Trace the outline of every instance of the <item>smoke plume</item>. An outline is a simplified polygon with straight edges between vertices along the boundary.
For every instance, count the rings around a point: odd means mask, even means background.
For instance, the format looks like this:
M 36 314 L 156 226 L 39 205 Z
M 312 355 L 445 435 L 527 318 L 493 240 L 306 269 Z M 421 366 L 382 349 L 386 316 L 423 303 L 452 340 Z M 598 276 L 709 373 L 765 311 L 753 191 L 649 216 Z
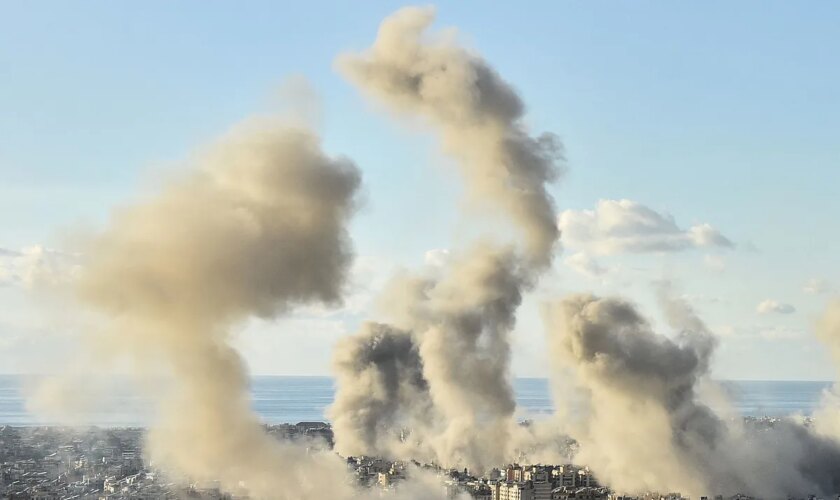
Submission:
M 461 258 L 453 258 L 441 279 L 405 277 L 392 283 L 387 308 L 393 326 L 368 323 L 359 334 L 337 344 L 334 363 L 338 388 L 335 404 L 328 410 L 335 425 L 337 450 L 343 454 L 371 454 L 428 460 L 452 466 L 465 466 L 480 470 L 505 461 L 509 458 L 515 403 L 509 376 L 509 333 L 512 328 L 526 278 L 514 253 L 477 247 Z
M 516 311 L 526 279 L 516 257 L 510 252 L 478 247 L 460 258 L 454 257 L 441 280 L 428 280 L 401 304 L 392 304 L 392 310 L 405 319 L 399 325 L 414 332 L 423 364 L 423 374 L 428 383 L 430 397 L 436 411 L 434 420 L 428 421 L 426 427 L 415 428 L 413 438 L 431 449 L 432 458 L 444 464 L 483 470 L 509 459 L 515 402 L 509 374 L 510 347 L 508 336 L 514 325 Z
M 816 324 L 815 332 L 818 339 L 827 347 L 840 376 L 840 299 L 835 299 L 828 304 Z M 823 434 L 840 438 L 840 385 L 836 384 L 831 389 L 824 392 L 820 408 L 814 413 L 815 427 Z
M 524 234 L 530 258 L 540 265 L 548 265 L 559 234 L 553 202 L 545 187 L 557 178 L 562 150 L 559 140 L 552 133 L 531 137 L 522 122 L 525 107 L 515 91 L 484 60 L 455 43 L 451 36 L 425 34 L 434 19 L 434 8 L 408 7 L 397 12 L 382 22 L 375 42 L 365 53 L 345 54 L 336 61 L 338 69 L 363 91 L 403 115 L 419 116 L 433 126 L 440 136 L 446 151 L 456 158 L 473 197 L 491 207 L 499 207 Z
M 386 314 L 398 330 L 407 333 L 422 370 L 422 384 L 416 378 L 414 369 L 383 369 L 381 360 L 371 373 L 366 351 L 359 352 L 357 361 L 349 362 L 346 352 L 336 354 L 338 394 L 330 415 L 337 422 L 355 421 L 356 427 L 336 427 L 336 446 L 341 453 L 382 451 L 379 435 L 397 435 L 394 414 L 403 415 L 401 423 L 414 422 L 407 437 L 399 431 L 399 444 L 386 447 L 393 453 L 399 451 L 447 465 L 482 470 L 510 459 L 515 445 L 515 403 L 509 374 L 510 334 L 523 293 L 533 286 L 540 272 L 549 266 L 558 237 L 553 201 L 546 187 L 559 176 L 561 156 L 560 142 L 550 133 L 533 138 L 523 126 L 524 105 L 515 92 L 486 62 L 445 36 L 427 36 L 425 32 L 435 17 L 432 8 L 404 8 L 383 22 L 374 45 L 362 54 L 346 54 L 337 60 L 338 69 L 364 92 L 400 114 L 425 120 L 440 135 L 445 151 L 457 160 L 472 199 L 502 212 L 523 233 L 524 246 L 477 245 L 449 260 L 438 277 L 406 277 L 393 285 Z M 409 387 L 413 390 L 382 391 L 388 387 Z M 361 408 L 386 408 L 385 413 Z M 365 330 L 358 342 L 365 343 Z
M 253 315 L 269 318 L 307 302 L 339 303 L 352 252 L 346 226 L 355 209 L 361 173 L 350 160 L 325 156 L 314 133 L 266 119 L 245 123 L 200 156 L 195 166 L 151 197 L 116 212 L 107 228 L 91 240 L 85 252 L 87 261 L 78 283 L 79 299 L 113 319 L 107 336 L 103 336 L 113 353 L 130 354 L 139 376 L 153 378 L 163 369 L 170 375 L 171 385 L 163 389 L 159 424 L 149 432 L 147 447 L 153 461 L 175 475 L 198 481 L 219 480 L 224 491 L 246 493 L 255 498 L 348 498 L 352 493 L 341 478 L 346 466 L 333 454 L 307 453 L 295 444 L 281 443 L 266 435 L 249 405 L 247 373 L 242 361 L 228 343 L 229 329 Z M 334 480 L 322 481 L 319 474 L 328 474 Z
M 334 368 L 341 387 L 329 412 L 335 434 L 341 437 L 341 451 L 347 455 L 404 456 L 392 434 L 395 430 L 410 429 L 422 425 L 422 419 L 429 411 L 428 385 L 422 374 L 423 367 L 418 350 L 409 332 L 380 323 L 366 323 L 358 334 L 341 340 L 335 347 Z
M 832 356 L 837 364 L 840 365 L 840 299 L 836 299 L 829 303 L 817 324 L 816 331 L 817 336 L 829 349 Z
M 430 8 L 404 8 L 385 20 L 369 50 L 339 57 L 336 67 L 366 94 L 402 116 L 420 119 L 432 128 L 463 175 L 471 201 L 503 214 L 519 234 L 509 244 L 479 242 L 453 254 L 433 272 L 400 277 L 386 292 L 383 322 L 366 322 L 357 334 L 339 341 L 334 354 L 337 398 L 329 409 L 339 453 L 415 459 L 481 471 L 514 459 L 524 448 L 543 442 L 560 448 L 565 431 L 581 445 L 575 460 L 591 467 L 602 482 L 621 492 L 678 491 L 693 495 L 743 493 L 770 498 L 840 492 L 840 397 L 829 393 L 813 428 L 791 419 L 778 422 L 767 433 L 721 417 L 701 398 L 700 385 L 707 382 L 716 339 L 688 303 L 674 298 L 667 284 L 660 286 L 660 304 L 673 336 L 658 334 L 631 302 L 582 294 L 567 297 L 548 312 L 548 341 L 557 369 L 554 378 L 555 393 L 574 386 L 586 403 L 583 417 L 559 412 L 555 427 L 517 425 L 510 374 L 511 336 L 522 299 L 550 266 L 560 237 L 549 187 L 561 174 L 562 148 L 555 135 L 531 135 L 524 124 L 525 105 L 512 88 L 482 57 L 460 46 L 451 34 L 426 34 L 435 14 Z M 160 394 L 159 420 L 146 439 L 153 462 L 180 479 L 219 483 L 223 491 L 257 498 L 348 499 L 366 495 L 353 487 L 344 462 L 335 454 L 269 437 L 249 405 L 247 368 L 230 343 L 230 330 L 253 316 L 271 318 L 308 303 L 340 304 L 352 254 L 347 225 L 356 208 L 361 174 L 350 160 L 326 156 L 311 130 L 270 120 L 253 120 L 239 127 L 198 157 L 194 166 L 148 198 L 115 212 L 107 228 L 89 240 L 74 287 L 81 302 L 108 317 L 106 334 L 96 336 L 98 354 L 128 357 L 139 379 L 153 385 L 164 372 L 169 383 L 154 390 Z M 840 303 L 833 304 L 819 325 L 818 334 L 840 361 Z M 418 470 L 419 480 L 405 483 L 404 498 L 437 498 L 441 485 Z
M 840 488 L 840 442 L 793 421 L 780 421 L 769 433 L 746 429 L 737 422 L 722 419 L 698 397 L 698 384 L 708 377 L 709 363 L 716 343 L 707 328 L 686 303 L 671 298 L 664 288 L 663 305 L 670 325 L 680 331 L 674 339 L 657 334 L 631 304 L 621 300 L 583 295 L 567 297 L 551 312 L 549 342 L 555 359 L 572 367 L 577 383 L 586 391 L 590 402 L 588 415 L 569 426 L 570 433 L 581 445 L 577 460 L 590 466 L 603 482 L 618 490 L 632 493 L 678 491 L 692 495 L 742 493 L 771 498 L 782 498 L 790 495 L 831 494 Z

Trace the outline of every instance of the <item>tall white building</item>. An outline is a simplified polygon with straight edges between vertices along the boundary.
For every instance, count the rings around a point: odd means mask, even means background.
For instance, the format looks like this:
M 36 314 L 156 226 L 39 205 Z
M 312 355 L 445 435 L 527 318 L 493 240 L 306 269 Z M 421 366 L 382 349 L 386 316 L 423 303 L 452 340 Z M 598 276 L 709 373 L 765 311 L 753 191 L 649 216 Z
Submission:
M 493 500 L 535 500 L 535 492 L 533 483 L 529 482 L 501 482 L 496 484 L 493 490 Z

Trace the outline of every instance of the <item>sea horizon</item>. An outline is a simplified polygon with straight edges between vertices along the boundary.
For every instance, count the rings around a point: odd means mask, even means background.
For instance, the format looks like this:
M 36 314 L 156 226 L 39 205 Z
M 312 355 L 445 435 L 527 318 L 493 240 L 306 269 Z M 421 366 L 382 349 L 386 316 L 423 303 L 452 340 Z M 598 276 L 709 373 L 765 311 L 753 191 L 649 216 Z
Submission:
M 92 425 L 102 427 L 145 427 L 154 422 L 152 401 L 129 390 L 106 392 L 92 409 L 71 419 L 47 417 L 28 408 L 27 395 L 43 375 L 0 374 L 0 425 L 35 426 Z M 334 378 L 326 375 L 252 375 L 250 379 L 250 395 L 253 409 L 266 424 L 294 423 L 302 421 L 330 421 L 324 412 L 333 401 L 335 390 Z M 725 380 L 714 380 L 721 385 L 729 400 L 728 409 L 736 415 L 755 417 L 780 417 L 794 415 L 810 415 L 820 402 L 823 392 L 833 385 L 835 381 L 815 380 Z M 517 418 L 521 420 L 546 418 L 555 411 L 548 378 L 534 377 L 516 377 L 512 381 L 517 407 Z
M 750 378 L 711 378 L 712 381 L 719 382 L 778 382 L 782 383 L 793 382 L 834 383 L 838 380 L 830 379 L 772 379 Z M 334 375 L 308 374 L 250 374 L 248 378 L 313 378 L 334 379 Z M 61 376 L 61 373 L 0 373 L 0 377 L 36 377 Z M 521 380 L 525 379 L 534 380 L 550 380 L 551 377 L 523 376 L 513 376 L 513 380 Z M 113 377 L 121 377 L 132 378 L 131 374 L 117 374 Z

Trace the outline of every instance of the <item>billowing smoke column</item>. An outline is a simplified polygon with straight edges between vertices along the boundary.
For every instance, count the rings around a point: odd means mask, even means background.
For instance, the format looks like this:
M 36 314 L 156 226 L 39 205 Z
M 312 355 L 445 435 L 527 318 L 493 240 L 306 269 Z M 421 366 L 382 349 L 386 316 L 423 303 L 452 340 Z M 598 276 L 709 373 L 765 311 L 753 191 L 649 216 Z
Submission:
M 521 300 L 521 291 L 528 283 L 513 253 L 483 248 L 476 248 L 460 259 L 453 260 L 442 279 L 426 281 L 414 290 L 414 295 L 403 295 L 391 305 L 398 325 L 414 333 L 423 365 L 423 374 L 428 383 L 430 397 L 435 410 L 432 418 L 412 428 L 411 442 L 417 444 L 411 452 L 447 465 L 468 467 L 481 470 L 505 461 L 511 456 L 515 403 L 508 369 L 510 353 L 508 335 L 514 324 L 515 312 Z M 409 286 L 413 283 L 396 282 L 393 286 Z
M 458 45 L 448 36 L 429 37 L 424 34 L 434 19 L 434 9 L 410 7 L 398 11 L 382 23 L 375 43 L 365 53 L 344 55 L 337 60 L 338 69 L 364 92 L 403 114 L 418 116 L 428 121 L 439 133 L 446 151 L 456 158 L 472 195 L 490 207 L 500 207 L 524 233 L 529 257 L 537 264 L 549 265 L 559 234 L 553 200 L 546 191 L 546 185 L 558 177 L 561 148 L 559 140 L 551 133 L 532 138 L 522 123 L 524 105 L 513 89 L 481 58 Z
M 583 428 L 571 431 L 580 444 L 580 452 L 576 459 L 593 467 L 606 483 L 631 492 L 652 490 L 661 487 L 669 492 L 691 487 L 694 493 L 700 485 L 686 480 L 679 462 L 675 460 L 678 444 L 673 438 L 674 431 L 694 422 L 705 424 L 706 408 L 695 404 L 693 391 L 698 378 L 705 375 L 708 363 L 707 333 L 702 331 L 683 334 L 679 343 L 654 334 L 647 323 L 628 302 L 585 296 L 570 296 L 560 304 L 554 318 L 556 323 L 549 339 L 553 355 L 576 368 L 577 382 L 591 394 L 591 414 L 584 419 Z M 717 429 L 700 425 L 690 429 L 690 441 L 708 440 L 713 447 Z M 680 416 L 678 421 L 671 421 L 672 408 Z M 654 486 L 651 481 L 662 481 Z
M 362 54 L 344 55 L 336 63 L 341 72 L 368 94 L 399 113 L 422 118 L 438 132 L 445 151 L 458 161 L 472 200 L 503 212 L 523 234 L 524 247 L 475 247 L 449 262 L 440 278 L 406 278 L 395 285 L 390 295 L 390 326 L 376 324 L 346 342 L 337 356 L 338 397 L 330 412 L 336 424 L 337 449 L 343 453 L 377 453 L 437 460 L 440 464 L 481 468 L 511 459 L 519 439 L 513 421 L 514 404 L 508 376 L 509 336 L 521 297 L 549 264 L 558 237 L 552 200 L 545 187 L 558 176 L 560 145 L 552 136 L 531 137 L 521 124 L 524 107 L 515 93 L 481 58 L 456 45 L 451 37 L 428 37 L 425 32 L 433 19 L 433 10 L 410 8 L 399 11 L 384 22 L 373 46 Z M 554 311 L 549 339 L 559 367 L 572 370 L 573 380 L 555 380 L 555 385 L 576 385 L 589 401 L 582 419 L 567 415 L 562 427 L 581 444 L 576 460 L 591 466 L 604 482 L 623 492 L 678 491 L 691 494 L 746 493 L 772 498 L 810 494 L 831 494 L 840 490 L 840 448 L 834 434 L 793 421 L 778 422 L 772 432 L 759 432 L 721 417 L 700 400 L 700 383 L 708 383 L 709 363 L 717 342 L 688 304 L 672 298 L 666 286 L 659 297 L 669 326 L 679 332 L 675 339 L 658 335 L 630 303 L 580 295 L 566 299 Z M 837 346 L 837 317 L 829 314 L 821 327 Z M 379 346 L 400 345 L 399 350 Z
M 160 423 L 148 435 L 148 450 L 155 463 L 178 476 L 198 481 L 218 481 L 223 490 L 256 498 L 347 499 L 363 496 L 349 484 L 345 464 L 336 455 L 267 437 L 249 405 L 246 367 L 229 342 L 229 330 L 252 316 L 272 317 L 309 302 L 339 303 L 352 252 L 346 226 L 355 209 L 361 174 L 351 161 L 326 157 L 310 130 L 259 119 L 239 127 L 200 157 L 196 165 L 151 197 L 116 213 L 107 229 L 90 241 L 77 288 L 80 299 L 109 317 L 108 335 L 98 336 L 102 356 L 124 356 L 150 385 L 165 371 L 171 384 L 161 389 Z M 338 59 L 340 71 L 367 93 L 403 114 L 422 117 L 440 135 L 445 151 L 457 160 L 473 200 L 506 214 L 524 242 L 501 246 L 482 243 L 457 253 L 434 275 L 398 279 L 388 292 L 387 323 L 366 323 L 358 334 L 338 343 L 334 362 L 339 390 L 330 411 L 339 452 L 419 459 L 480 470 L 511 460 L 530 436 L 514 420 L 515 403 L 509 377 L 510 335 L 522 297 L 550 265 L 559 234 L 547 185 L 559 176 L 560 144 L 551 134 L 533 138 L 522 124 L 524 106 L 516 94 L 485 61 L 445 37 L 426 37 L 434 11 L 408 7 L 387 18 L 370 50 Z M 630 302 L 584 295 L 567 297 L 550 312 L 549 344 L 559 367 L 571 370 L 572 381 L 559 371 L 554 384 L 577 386 L 588 401 L 583 419 L 561 414 L 563 429 L 581 444 L 577 460 L 591 467 L 603 482 L 622 492 L 677 491 L 694 495 L 744 493 L 771 498 L 840 492 L 840 396 L 830 394 L 812 429 L 792 420 L 777 423 L 772 432 L 756 432 L 719 416 L 699 398 L 699 384 L 706 381 L 716 340 L 693 310 L 663 287 L 660 299 L 669 326 L 679 332 L 674 338 L 657 334 Z M 817 333 L 840 360 L 840 302 L 829 306 Z M 406 483 L 402 498 L 436 498 L 441 488 L 418 472 L 419 480 Z M 539 437 L 551 442 L 556 432 Z
M 419 352 L 409 333 L 384 324 L 366 323 L 358 334 L 341 340 L 336 347 L 334 365 L 337 372 L 348 378 L 341 380 L 341 390 L 337 393 L 333 409 L 332 423 L 335 434 L 341 436 L 343 452 L 348 455 L 404 456 L 400 442 L 393 439 L 393 430 L 414 428 L 421 425 L 430 408 L 427 383 L 423 376 Z
M 352 254 L 346 226 L 355 208 L 361 173 L 349 160 L 326 157 L 313 133 L 269 120 L 257 120 L 240 126 L 199 158 L 197 165 L 150 198 L 115 213 L 107 229 L 90 241 L 86 253 L 88 260 L 78 286 L 80 299 L 114 319 L 108 336 L 102 336 L 115 354 L 129 355 L 139 375 L 154 379 L 163 369 L 171 375 L 171 386 L 164 388 L 159 424 L 150 431 L 147 448 L 155 463 L 170 472 L 198 481 L 219 480 L 224 491 L 246 493 L 255 498 L 350 498 L 350 488 L 341 479 L 346 467 L 333 454 L 307 453 L 297 445 L 280 443 L 266 434 L 249 406 L 247 373 L 239 356 L 228 344 L 229 328 L 253 315 L 271 317 L 298 304 L 311 302 L 338 303 Z
M 675 491 L 696 495 L 745 493 L 769 498 L 784 498 L 790 495 L 828 495 L 840 490 L 840 442 L 793 421 L 778 422 L 771 432 L 758 432 L 721 418 L 698 399 L 698 384 L 708 376 L 709 363 L 715 344 L 712 336 L 686 303 L 669 298 L 666 292 L 663 304 L 669 323 L 680 331 L 674 339 L 656 334 L 631 304 L 621 300 L 583 295 L 567 297 L 551 313 L 549 343 L 558 365 L 572 366 L 576 383 L 587 393 L 590 402 L 588 414 L 569 424 L 568 432 L 580 443 L 580 452 L 575 459 L 592 467 L 601 480 L 617 490 L 633 493 Z M 567 384 L 568 380 L 555 380 L 559 384 Z
M 406 454 L 453 466 L 466 466 L 480 470 L 510 459 L 513 448 L 515 402 L 509 378 L 510 335 L 523 292 L 533 285 L 540 271 L 549 266 L 558 236 L 553 200 L 545 188 L 558 176 L 562 150 L 554 135 L 530 136 L 522 123 L 524 106 L 514 91 L 485 61 L 445 37 L 429 37 L 424 33 L 435 17 L 432 8 L 405 8 L 383 21 L 374 45 L 364 53 L 339 57 L 337 67 L 364 92 L 405 116 L 418 116 L 439 132 L 445 151 L 457 160 L 472 200 L 506 214 L 513 225 L 523 234 L 524 248 L 478 245 L 451 260 L 439 278 L 409 278 L 396 283 L 389 313 L 398 330 L 407 333 L 419 355 L 424 385 L 413 383 L 414 370 L 385 370 L 380 363 L 347 362 L 346 352 L 337 354 L 338 394 L 329 415 L 336 423 L 336 441 L 339 452 L 352 454 L 402 450 Z M 407 426 L 411 435 L 384 447 L 380 436 L 393 436 Z M 387 408 L 387 413 L 371 412 L 366 408 Z M 388 392 L 383 387 L 414 388 Z M 361 377 L 369 386 L 363 389 L 358 386 Z M 365 331 L 356 342 L 366 342 Z

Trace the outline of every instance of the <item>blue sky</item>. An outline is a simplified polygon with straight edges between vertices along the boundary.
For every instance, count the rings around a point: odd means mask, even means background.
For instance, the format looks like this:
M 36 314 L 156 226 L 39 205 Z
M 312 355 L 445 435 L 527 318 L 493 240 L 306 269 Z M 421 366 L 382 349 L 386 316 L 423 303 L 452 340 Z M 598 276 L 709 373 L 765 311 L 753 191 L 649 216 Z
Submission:
M 734 243 L 734 247 L 687 245 L 677 250 L 596 249 L 598 241 L 575 241 L 556 257 L 555 271 L 524 305 L 514 340 L 514 372 L 521 376 L 546 373 L 539 306 L 559 294 L 581 291 L 623 295 L 637 302 L 657 321 L 652 281 L 671 279 L 721 337 L 714 373 L 721 378 L 792 379 L 836 378 L 826 355 L 813 338 L 811 325 L 832 291 L 840 287 L 838 216 L 840 212 L 840 121 L 839 10 L 835 2 L 579 2 L 530 3 L 455 2 L 438 5 L 437 27 L 457 26 L 462 41 L 484 56 L 518 90 L 529 107 L 528 126 L 558 133 L 566 146 L 569 172 L 554 191 L 559 210 L 579 215 L 598 206 L 599 200 L 632 200 L 631 217 L 640 206 L 671 217 L 679 230 L 706 223 Z M 352 226 L 359 259 L 350 305 L 346 311 L 309 311 L 272 323 L 256 323 L 243 329 L 237 340 L 255 373 L 327 373 L 330 345 L 370 315 L 377 289 L 395 269 L 421 267 L 428 250 L 458 247 L 471 219 L 460 212 L 460 184 L 426 131 L 401 125 L 366 101 L 331 68 L 337 53 L 369 46 L 382 19 L 400 6 L 391 2 L 214 2 L 4 2 L 0 8 L 0 248 L 6 249 L 0 286 L 0 365 L 11 371 L 42 371 L 61 358 L 70 335 L 62 313 L 44 313 L 44 298 L 26 286 L 26 267 L 40 262 L 36 245 L 60 251 L 77 230 L 102 225 L 111 208 L 127 201 L 245 116 L 278 110 L 284 80 L 304 76 L 321 96 L 321 131 L 327 151 L 352 157 L 364 171 L 366 204 Z

